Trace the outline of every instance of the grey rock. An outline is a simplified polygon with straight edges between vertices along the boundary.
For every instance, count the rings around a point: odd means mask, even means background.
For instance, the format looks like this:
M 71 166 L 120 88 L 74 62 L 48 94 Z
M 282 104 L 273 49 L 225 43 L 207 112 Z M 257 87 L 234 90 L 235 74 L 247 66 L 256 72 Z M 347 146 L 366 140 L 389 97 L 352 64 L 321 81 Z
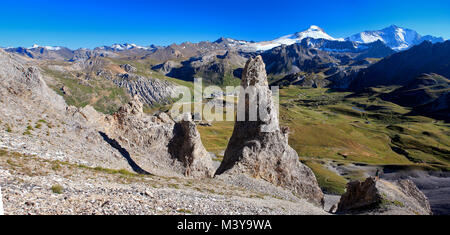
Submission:
M 132 95 L 137 95 L 141 97 L 144 102 L 150 105 L 157 104 L 166 104 L 171 102 L 171 98 L 176 92 L 176 88 L 174 84 L 168 81 L 145 77 L 137 75 L 131 74 L 119 74 L 113 81 L 117 86 L 126 88 L 128 92 Z
M 265 96 L 267 102 L 262 105 L 266 106 L 258 108 L 268 110 L 268 118 L 264 120 L 250 121 L 237 121 L 231 138 L 226 149 L 223 161 L 215 174 L 218 176 L 227 175 L 231 177 L 243 174 L 249 177 L 241 177 L 241 179 L 261 179 L 274 185 L 288 190 L 302 198 L 322 207 L 324 202 L 323 194 L 311 169 L 301 163 L 298 159 L 298 154 L 288 144 L 287 133 L 284 133 L 287 129 L 279 127 L 278 118 L 268 85 L 264 64 L 261 57 L 259 56 L 248 61 L 244 70 L 241 85 L 245 88 L 253 84 L 259 92 L 260 97 Z M 240 104 L 249 102 L 249 97 L 240 96 L 239 101 Z M 264 126 L 273 127 L 270 132 L 264 132 Z M 246 114 L 250 110 L 246 106 Z
M 156 113 L 156 117 L 161 121 L 164 123 L 166 123 L 170 124 L 174 123 L 174 122 L 169 115 L 163 112 L 161 112 L 157 114 Z
M 153 67 L 152 69 L 153 69 L 165 75 L 169 74 L 173 69 L 178 68 L 182 66 L 181 63 L 169 60 L 159 65 Z
M 139 96 L 135 95 L 130 103 L 120 108 L 118 112 L 110 116 L 106 116 L 101 126 L 108 138 L 118 142 L 121 148 L 125 149 L 129 158 L 135 163 L 135 167 L 138 171 L 161 175 L 182 175 L 195 178 L 211 177 L 213 175 L 212 164 L 212 160 L 210 155 L 203 146 L 195 124 L 191 120 L 175 123 L 166 113 L 160 113 L 155 116 L 151 116 L 143 113 L 143 106 Z
M 133 73 L 137 72 L 137 69 L 133 66 L 129 64 L 123 64 L 119 66 L 126 71 L 128 73 Z
M 343 194 L 338 204 L 337 213 L 358 214 L 407 214 L 414 215 L 416 214 L 427 215 L 431 214 L 431 209 L 427 198 L 416 186 L 411 180 L 402 180 L 391 182 L 372 177 L 368 177 L 364 182 L 354 181 L 347 184 L 347 189 L 345 194 Z
M 212 162 L 211 156 L 204 147 L 201 141 L 200 134 L 197 129 L 195 123 L 191 120 L 183 120 L 175 124 L 175 130 L 174 128 L 175 135 L 169 144 L 169 150 L 173 156 L 181 161 L 186 169 L 185 174 L 187 176 L 192 176 L 198 178 L 208 177 L 212 177 L 214 173 L 214 168 Z

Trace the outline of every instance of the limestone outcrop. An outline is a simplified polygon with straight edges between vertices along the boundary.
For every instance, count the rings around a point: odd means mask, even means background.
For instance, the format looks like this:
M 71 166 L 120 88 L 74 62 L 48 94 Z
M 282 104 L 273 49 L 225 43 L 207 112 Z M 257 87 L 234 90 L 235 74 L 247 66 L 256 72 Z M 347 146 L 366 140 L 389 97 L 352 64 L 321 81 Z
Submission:
M 127 92 L 133 96 L 136 95 L 140 96 L 142 101 L 150 105 L 157 104 L 167 104 L 172 101 L 172 97 L 176 92 L 176 86 L 172 83 L 168 81 L 149 77 L 145 77 L 131 73 L 126 73 L 124 74 L 118 74 L 111 80 L 119 87 L 124 87 L 127 91 Z
M 263 110 L 267 111 L 266 116 L 259 115 L 257 121 L 249 121 L 249 105 L 252 99 L 256 99 L 250 95 L 240 95 L 238 103 L 238 108 L 244 108 L 246 117 L 245 121 L 236 121 L 233 133 L 226 150 L 223 161 L 215 174 L 219 177 L 226 177 L 228 181 L 233 182 L 241 186 L 251 187 L 255 190 L 266 188 L 269 186 L 259 187 L 259 183 L 263 181 L 272 185 L 290 191 L 299 197 L 308 200 L 316 205 L 323 206 L 323 194 L 311 169 L 301 163 L 295 150 L 288 145 L 288 128 L 279 128 L 278 115 L 272 97 L 272 93 L 269 88 L 265 70 L 265 65 L 261 57 L 259 56 L 248 61 L 243 72 L 241 86 L 245 89 L 253 85 L 259 98 L 262 102 L 258 103 L 258 110 Z
M 134 96 L 131 102 L 119 109 L 119 111 L 110 116 L 106 116 L 103 126 L 104 133 L 109 139 L 117 141 L 123 149 L 127 151 L 131 160 L 138 166 L 137 170 L 162 175 L 166 175 L 174 173 L 197 178 L 212 177 L 213 173 L 212 162 L 210 155 L 203 146 L 195 124 L 191 121 L 186 121 L 174 122 L 166 113 L 160 113 L 154 116 L 143 113 L 143 105 L 138 96 Z
M 196 127 L 196 124 L 191 120 L 187 119 L 187 120 L 184 119 L 174 125 L 174 136 L 169 144 L 168 149 L 172 156 L 175 157 L 182 162 L 185 168 L 186 168 L 185 175 L 192 176 L 197 178 L 208 177 L 212 177 L 214 173 L 214 167 L 213 169 L 212 159 L 210 155 L 204 147 L 201 140 L 200 135 Z
M 337 213 L 356 214 L 409 214 L 413 215 L 418 214 L 423 215 L 427 215 L 431 214 L 431 209 L 427 198 L 416 186 L 411 180 L 402 180 L 391 182 L 373 177 L 369 177 L 364 182 L 354 181 L 347 184 L 347 189 L 345 194 L 343 194 L 338 204 Z

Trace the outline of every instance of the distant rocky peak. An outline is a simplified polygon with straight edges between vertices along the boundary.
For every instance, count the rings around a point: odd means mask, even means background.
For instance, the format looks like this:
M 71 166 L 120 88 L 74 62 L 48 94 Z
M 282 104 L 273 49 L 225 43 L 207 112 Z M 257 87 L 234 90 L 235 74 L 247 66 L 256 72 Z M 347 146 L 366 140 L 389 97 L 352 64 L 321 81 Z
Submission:
M 301 40 L 305 38 L 313 38 L 317 39 L 321 38 L 329 40 L 336 40 L 336 39 L 327 34 L 323 29 L 315 25 L 311 25 L 307 30 L 300 32 L 295 33 L 295 34 L 290 36 L 290 38 L 296 38 L 299 40 Z M 285 38 L 289 36 L 285 36 L 281 38 Z
M 234 47 L 244 45 L 245 45 L 249 42 L 242 40 L 237 40 L 232 38 L 228 38 L 222 37 L 218 39 L 213 43 L 225 45 L 230 47 Z
M 221 37 L 215 41 L 214 42 L 216 43 L 220 43 L 230 41 L 229 38 Z

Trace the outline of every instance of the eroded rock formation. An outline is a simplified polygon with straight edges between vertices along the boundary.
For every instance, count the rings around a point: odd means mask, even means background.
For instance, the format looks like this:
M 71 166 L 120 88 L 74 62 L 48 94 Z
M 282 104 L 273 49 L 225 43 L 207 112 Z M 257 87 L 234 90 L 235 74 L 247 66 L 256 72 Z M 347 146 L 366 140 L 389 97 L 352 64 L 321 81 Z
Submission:
M 262 118 L 260 117 L 255 121 L 248 121 L 249 103 L 251 99 L 256 98 L 249 96 L 240 96 L 238 106 L 245 104 L 245 109 L 246 117 L 245 121 L 236 121 L 234 130 L 225 152 L 224 158 L 219 168 L 216 172 L 216 176 L 232 178 L 228 180 L 242 186 L 253 187 L 250 185 L 255 185 L 255 190 L 258 190 L 258 183 L 241 181 L 257 181 L 262 180 L 271 184 L 291 191 L 298 196 L 307 200 L 317 205 L 323 206 L 323 194 L 311 169 L 301 163 L 298 159 L 297 153 L 288 145 L 287 128 L 279 128 L 278 115 L 272 97 L 272 93 L 269 88 L 265 70 L 265 65 L 261 57 L 257 57 L 247 62 L 244 70 L 241 84 L 244 89 L 254 85 L 260 98 L 266 101 L 258 104 L 258 109 L 266 110 L 268 115 Z
M 187 176 L 191 176 L 199 178 L 204 177 L 212 177 L 214 173 L 214 169 L 212 164 L 212 160 L 210 155 L 204 147 L 201 141 L 200 134 L 197 129 L 195 123 L 191 120 L 187 119 L 187 120 L 184 119 L 174 125 L 174 136 L 170 142 L 168 148 L 171 155 L 181 161 L 186 169 L 185 173 Z
M 338 204 L 337 213 L 373 214 L 416 214 L 427 215 L 431 214 L 431 209 L 427 198 L 416 186 L 411 180 L 401 180 L 394 182 L 390 182 L 373 177 L 369 177 L 364 182 L 354 181 L 347 184 L 347 189 L 345 194 L 343 194 Z
M 140 101 L 138 96 L 134 96 L 131 102 L 123 107 L 116 113 L 110 116 L 106 116 L 103 122 L 103 129 L 108 138 L 115 140 L 125 149 L 129 152 L 131 159 L 141 168 L 147 172 L 163 175 L 166 175 L 171 172 L 197 178 L 212 177 L 213 173 L 212 162 L 210 155 L 203 146 L 195 124 L 191 121 L 186 121 L 174 122 L 166 113 L 160 113 L 154 116 L 143 113 L 143 105 Z
M 149 77 L 145 77 L 131 73 L 126 73 L 124 74 L 118 74 L 111 80 L 119 87 L 124 87 L 132 96 L 137 95 L 141 97 L 141 100 L 150 105 L 157 104 L 169 104 L 172 100 L 172 96 L 176 93 L 176 89 L 174 84 L 168 81 L 164 80 L 157 79 Z

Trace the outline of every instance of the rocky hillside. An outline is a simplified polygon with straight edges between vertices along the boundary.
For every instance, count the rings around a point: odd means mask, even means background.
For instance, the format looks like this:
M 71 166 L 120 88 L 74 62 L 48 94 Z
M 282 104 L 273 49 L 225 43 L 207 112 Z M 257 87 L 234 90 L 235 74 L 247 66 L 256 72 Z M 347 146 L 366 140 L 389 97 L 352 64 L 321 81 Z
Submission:
M 356 43 L 347 41 L 336 41 L 321 39 L 305 38 L 300 43 L 287 46 L 276 47 L 261 54 L 267 66 L 267 71 L 274 80 L 273 85 L 300 85 L 306 87 L 338 87 L 350 76 L 355 74 L 360 70 L 369 67 L 375 61 L 395 53 L 392 49 L 380 42 L 376 42 L 365 44 Z
M 450 120 L 450 98 L 449 94 L 450 90 L 450 80 L 437 74 L 423 74 L 412 81 L 407 85 L 399 88 L 391 92 L 382 95 L 381 97 L 404 106 L 413 108 L 413 112 L 417 114 L 423 114 L 441 119 Z
M 94 56 L 87 59 L 81 59 L 76 62 L 55 62 L 47 61 L 38 63 L 43 70 L 46 79 L 51 88 L 63 96 L 67 103 L 79 107 L 83 107 L 88 104 L 93 106 L 97 110 L 101 112 L 111 114 L 116 111 L 130 100 L 132 96 L 138 95 L 147 107 L 157 105 L 167 104 L 173 102 L 172 96 L 174 96 L 176 84 L 164 78 L 156 77 L 141 70 L 132 65 L 118 61 L 111 60 L 101 57 Z
M 16 48 L 9 48 L 5 50 L 8 52 L 15 53 L 23 56 L 35 59 L 54 60 L 70 60 L 74 58 L 75 54 L 75 52 L 67 48 L 63 47 L 58 47 L 44 46 L 34 45 L 33 47 L 29 48 L 20 47 Z
M 404 106 L 413 108 L 412 114 L 418 114 L 446 120 L 450 120 L 447 114 L 449 100 L 448 96 L 449 88 L 448 78 L 450 75 L 450 41 L 433 44 L 430 42 L 425 42 L 408 50 L 392 55 L 367 68 L 362 70 L 358 74 L 349 75 L 341 80 L 347 80 L 351 90 L 361 93 L 367 92 L 369 87 L 378 87 L 395 86 L 397 89 L 386 94 L 381 94 L 381 98 L 385 99 Z
M 193 57 L 186 61 L 178 62 L 170 60 L 158 65 L 154 66 L 153 69 L 164 74 L 165 75 L 187 81 L 192 81 L 196 78 L 203 78 L 203 80 L 206 84 L 219 85 L 235 85 L 239 84 L 239 80 L 248 55 L 240 53 L 236 51 L 232 51 L 222 51 L 206 53 L 206 54 L 199 57 Z

